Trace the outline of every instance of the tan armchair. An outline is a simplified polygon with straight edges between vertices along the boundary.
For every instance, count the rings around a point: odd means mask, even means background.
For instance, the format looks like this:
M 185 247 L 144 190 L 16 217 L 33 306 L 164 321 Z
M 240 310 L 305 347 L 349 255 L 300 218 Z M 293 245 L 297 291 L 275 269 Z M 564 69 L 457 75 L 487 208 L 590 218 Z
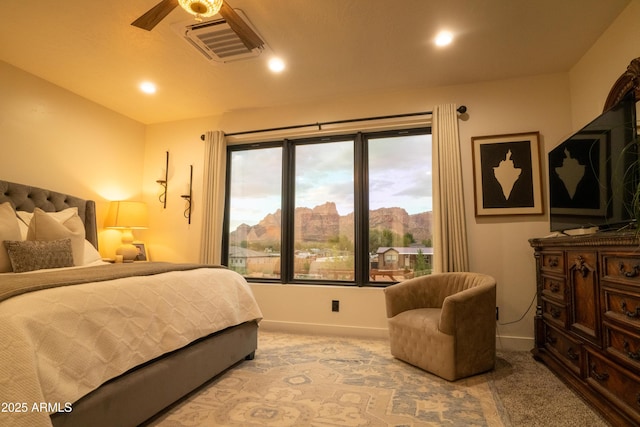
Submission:
M 495 364 L 496 306 L 496 283 L 493 277 L 477 273 L 460 273 L 434 274 L 415 278 L 384 288 L 389 329 L 391 354 L 395 357 L 450 381 L 452 381 L 493 369 Z

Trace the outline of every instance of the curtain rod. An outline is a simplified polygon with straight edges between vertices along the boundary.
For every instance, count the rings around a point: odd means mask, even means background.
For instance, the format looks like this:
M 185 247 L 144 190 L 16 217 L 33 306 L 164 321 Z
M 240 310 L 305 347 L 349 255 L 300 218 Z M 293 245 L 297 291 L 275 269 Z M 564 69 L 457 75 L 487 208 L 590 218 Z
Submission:
M 409 113 L 393 115 L 368 117 L 364 118 L 340 120 L 336 121 L 321 122 L 297 125 L 262 129 L 229 133 L 225 133 L 226 136 L 234 136 L 243 135 L 266 132 L 287 130 L 299 128 L 304 128 L 313 126 L 317 126 L 318 130 L 322 130 L 322 126 L 348 123 L 375 120 L 399 118 L 432 114 L 432 111 L 423 112 Z M 463 114 L 467 111 L 467 107 L 463 105 L 457 108 L 458 113 Z M 205 134 L 201 135 L 201 140 L 205 141 Z

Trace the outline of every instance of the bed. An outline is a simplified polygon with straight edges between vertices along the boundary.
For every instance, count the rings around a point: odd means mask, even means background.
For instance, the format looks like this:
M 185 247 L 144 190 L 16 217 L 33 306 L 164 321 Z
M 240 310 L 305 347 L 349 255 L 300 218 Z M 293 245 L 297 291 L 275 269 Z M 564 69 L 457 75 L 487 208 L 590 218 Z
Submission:
M 248 285 L 242 276 L 224 267 L 189 264 L 155 263 L 110 264 L 101 261 L 98 251 L 95 202 L 23 184 L 0 181 L 0 250 L 0 419 L 1 426 L 84 426 L 136 426 L 158 413 L 220 373 L 245 359 L 253 359 L 257 345 L 257 331 L 262 315 Z M 18 235 L 11 219 L 11 213 L 17 222 Z

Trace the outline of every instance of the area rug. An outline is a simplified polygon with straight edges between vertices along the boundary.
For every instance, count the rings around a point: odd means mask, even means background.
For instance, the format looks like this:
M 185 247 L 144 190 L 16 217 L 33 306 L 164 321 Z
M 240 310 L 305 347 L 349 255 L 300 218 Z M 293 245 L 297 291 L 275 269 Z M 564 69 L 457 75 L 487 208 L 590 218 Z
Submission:
M 489 382 L 482 375 L 450 383 L 395 359 L 389 353 L 388 340 L 324 337 L 266 332 L 260 332 L 259 348 L 253 361 L 245 361 L 214 380 L 148 424 L 155 427 L 216 426 L 413 426 L 510 426 L 508 420 L 502 420 L 499 399 L 495 399 Z

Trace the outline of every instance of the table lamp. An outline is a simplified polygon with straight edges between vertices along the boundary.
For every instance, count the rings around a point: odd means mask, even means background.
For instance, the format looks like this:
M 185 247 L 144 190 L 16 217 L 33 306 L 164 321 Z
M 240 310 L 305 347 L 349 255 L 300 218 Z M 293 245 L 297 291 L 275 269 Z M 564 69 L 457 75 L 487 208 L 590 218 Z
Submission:
M 133 240 L 132 229 L 144 229 L 148 228 L 148 213 L 146 204 L 144 202 L 128 201 L 111 201 L 105 223 L 105 228 L 119 229 L 122 230 L 122 244 L 116 251 L 116 255 L 122 255 L 124 262 L 131 262 L 137 257 L 138 251 L 137 247 L 132 244 Z

